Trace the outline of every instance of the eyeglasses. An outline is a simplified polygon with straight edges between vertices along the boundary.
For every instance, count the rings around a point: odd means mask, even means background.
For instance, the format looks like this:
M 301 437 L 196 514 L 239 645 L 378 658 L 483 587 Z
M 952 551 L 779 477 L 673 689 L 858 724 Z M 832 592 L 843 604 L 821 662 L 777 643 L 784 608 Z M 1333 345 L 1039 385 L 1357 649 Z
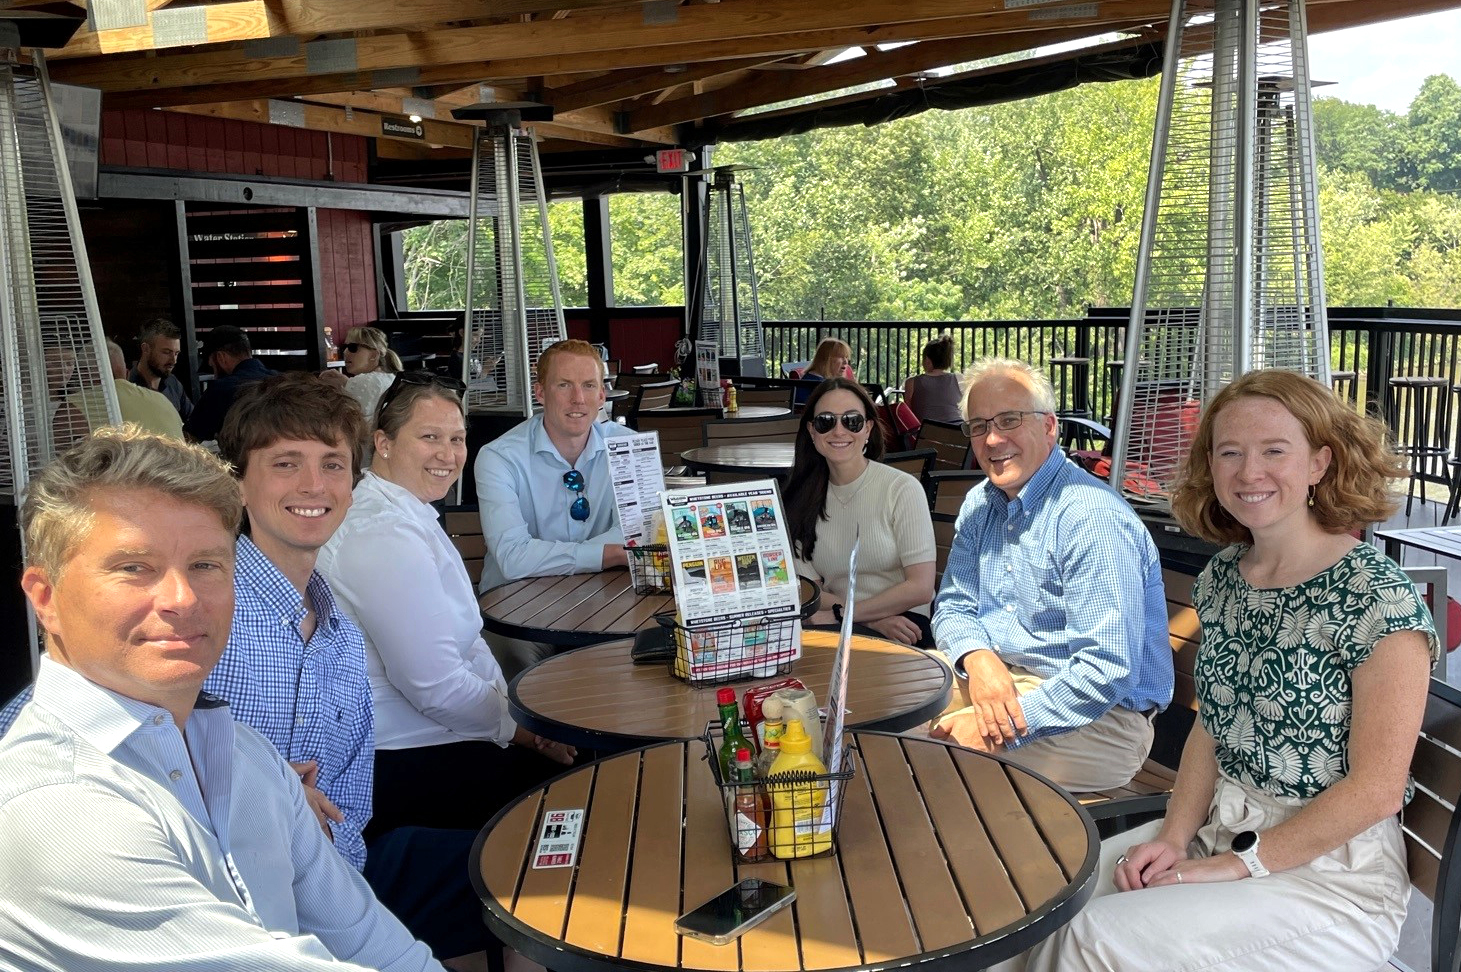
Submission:
M 1020 426 L 1027 415 L 1050 415 L 1050 412 L 1038 410 L 1028 410 L 1026 411 L 1010 411 L 1001 413 L 991 418 L 976 418 L 961 422 L 960 427 L 964 434 L 974 439 L 986 436 L 991 426 L 1000 431 L 1011 431 Z
M 398 373 L 380 400 L 375 413 L 379 425 L 379 419 L 402 389 L 408 386 L 425 386 L 434 384 L 461 396 L 467 389 L 467 385 L 460 379 L 421 370 Z
M 586 487 L 586 483 L 582 472 L 576 469 L 571 469 L 562 476 L 564 486 L 578 495 L 570 507 L 570 515 L 573 520 L 582 522 L 588 519 L 590 515 L 590 505 L 587 499 L 583 494 Z
M 830 432 L 840 423 L 848 432 L 856 434 L 862 431 L 868 421 L 866 416 L 862 413 L 857 411 L 849 411 L 839 416 L 830 412 L 816 414 L 811 418 L 810 423 L 813 429 L 820 434 L 826 434 Z

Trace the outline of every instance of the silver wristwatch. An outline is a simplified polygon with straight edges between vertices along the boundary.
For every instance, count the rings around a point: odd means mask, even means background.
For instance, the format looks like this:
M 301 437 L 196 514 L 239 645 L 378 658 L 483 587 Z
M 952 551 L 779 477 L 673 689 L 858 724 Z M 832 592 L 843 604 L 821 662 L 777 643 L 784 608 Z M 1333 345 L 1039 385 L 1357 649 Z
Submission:
M 1257 832 L 1249 830 L 1238 833 L 1234 836 L 1231 846 L 1232 851 L 1247 868 L 1251 876 L 1256 878 L 1268 876 L 1270 872 L 1263 866 L 1257 855 L 1257 851 L 1260 840 Z

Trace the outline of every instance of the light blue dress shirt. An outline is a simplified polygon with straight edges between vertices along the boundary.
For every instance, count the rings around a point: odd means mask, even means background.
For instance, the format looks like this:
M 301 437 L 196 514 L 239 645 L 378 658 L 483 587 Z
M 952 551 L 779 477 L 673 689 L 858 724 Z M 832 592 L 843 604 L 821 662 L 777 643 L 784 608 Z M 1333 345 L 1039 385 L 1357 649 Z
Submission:
M 1078 468 L 1055 449 L 1013 501 L 990 482 L 970 491 L 961 509 L 932 623 L 935 642 L 961 672 L 963 656 L 978 649 L 992 649 L 1006 665 L 1018 666 L 1044 679 L 1042 686 L 1020 697 L 1029 733 L 1008 744 L 1009 748 L 1085 726 L 1117 705 L 1139 712 L 1165 707 L 1171 701 L 1174 676 L 1160 559 L 1149 533 L 1130 506 L 1107 485 Z
M 601 570 L 604 545 L 623 543 L 622 531 L 617 518 L 604 443 L 607 438 L 632 435 L 634 431 L 609 421 L 593 424 L 584 451 L 572 466 L 562 457 L 545 432 L 542 415 L 538 413 L 481 449 L 473 466 L 486 550 L 479 590 L 483 592 L 508 582 L 529 577 L 563 575 Z M 584 475 L 590 517 L 578 522 L 570 517 L 570 508 L 578 494 L 564 486 L 563 475 L 575 467 Z
M 167 711 L 105 690 L 47 657 L 42 663 L 33 698 L 0 746 L 0 967 L 30 970 L 186 970 L 192 972 L 377 969 L 399 972 L 442 969 L 439 964 L 374 897 L 364 880 L 332 847 L 305 801 L 299 778 L 262 735 L 233 719 L 225 702 L 204 694 L 182 728 Z

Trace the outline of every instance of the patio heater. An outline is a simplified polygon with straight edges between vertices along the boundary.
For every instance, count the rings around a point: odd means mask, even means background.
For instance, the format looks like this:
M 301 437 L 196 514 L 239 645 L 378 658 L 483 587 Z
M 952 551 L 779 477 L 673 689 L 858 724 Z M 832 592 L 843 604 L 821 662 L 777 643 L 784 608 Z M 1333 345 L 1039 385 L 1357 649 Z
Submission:
M 715 168 L 702 215 L 701 252 L 698 262 L 699 272 L 696 282 L 700 304 L 700 315 L 695 341 L 718 343 L 722 374 L 765 377 L 764 339 L 748 213 L 743 189 L 736 176 L 739 165 Z
M 453 111 L 454 118 L 483 122 L 474 143 L 467 258 L 467 323 L 463 378 L 468 384 L 467 403 L 470 410 L 526 417 L 533 411 L 532 385 L 540 352 L 566 335 L 559 282 L 548 221 L 548 205 L 534 136 L 522 128 L 522 121 L 550 120 L 554 112 L 550 106 L 529 102 L 482 103 Z
M 0 474 L 0 503 L 18 506 L 32 475 L 85 432 L 84 423 L 56 425 L 56 419 L 78 413 L 63 409 L 65 398 L 84 392 L 93 399 L 90 413 L 94 419 L 100 401 L 111 424 L 120 421 L 115 391 L 103 351 L 102 333 L 58 118 L 43 56 L 35 49 L 22 56 L 22 48 L 63 46 L 83 19 L 12 11 L 0 17 Z M 28 626 L 33 671 L 40 657 L 33 616 Z
M 1261 367 L 1300 371 L 1329 384 L 1326 304 L 1323 286 L 1303 0 L 1173 0 L 1117 413 L 1111 483 L 1136 503 L 1169 510 L 1168 491 L 1193 438 L 1201 406 L 1236 376 Z

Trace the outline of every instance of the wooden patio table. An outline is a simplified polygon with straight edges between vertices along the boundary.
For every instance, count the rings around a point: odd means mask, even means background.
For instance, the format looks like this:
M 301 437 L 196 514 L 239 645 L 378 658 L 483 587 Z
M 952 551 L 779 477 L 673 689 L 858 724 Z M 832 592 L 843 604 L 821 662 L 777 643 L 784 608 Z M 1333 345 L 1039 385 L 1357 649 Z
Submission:
M 696 471 L 710 471 L 734 473 L 763 473 L 769 476 L 778 476 L 790 470 L 794 459 L 794 445 L 790 443 L 739 443 L 731 445 L 716 445 L 691 448 L 680 453 L 684 462 Z
M 1407 546 L 1435 554 L 1461 560 L 1461 526 L 1377 530 L 1374 535 L 1377 540 L 1383 541 L 1386 555 L 1399 564 L 1402 547 Z
M 637 631 L 654 625 L 653 615 L 675 607 L 672 593 L 644 595 L 634 592 L 629 570 L 613 569 L 600 572 L 522 579 L 492 589 L 478 599 L 486 629 L 504 636 L 563 647 L 576 647 L 632 637 Z M 817 593 L 815 586 L 802 578 L 802 603 L 807 604 Z
M 739 407 L 737 411 L 733 412 L 726 409 L 721 409 L 724 420 L 746 420 L 767 419 L 790 416 L 793 412 L 789 407 L 770 405 L 747 404 Z M 674 414 L 684 412 L 700 411 L 699 408 L 663 407 L 649 410 L 655 414 Z
M 1091 819 L 1067 793 L 1035 774 L 991 756 L 936 741 L 854 731 L 856 774 L 846 787 L 836 855 L 793 862 L 733 864 L 724 806 L 712 780 L 701 741 L 675 741 L 622 753 L 572 770 L 504 809 L 481 831 L 474 849 L 472 875 L 490 929 L 507 945 L 556 972 L 740 972 L 914 968 L 922 972 L 950 972 L 985 967 L 1030 947 L 1069 921 L 1092 894 L 1099 843 Z M 797 901 L 731 943 L 720 947 L 675 934 L 674 918 L 748 876 L 795 886 Z M 582 838 L 575 866 L 537 869 L 532 866 L 544 813 L 564 809 L 584 809 Z
M 717 718 L 716 686 L 694 687 L 671 675 L 665 663 L 635 665 L 630 658 L 631 641 L 615 641 L 548 657 L 519 675 L 509 688 L 511 712 L 520 726 L 557 741 L 600 751 L 614 751 L 667 739 L 687 739 L 702 736 L 708 722 Z M 856 728 L 902 731 L 929 722 L 944 710 L 952 693 L 950 668 L 935 654 L 877 638 L 855 636 L 848 674 L 847 725 Z M 837 640 L 836 632 L 803 631 L 801 655 L 790 672 L 815 693 L 819 702 L 826 700 Z M 774 677 L 755 679 L 733 685 L 738 697 L 750 686 L 775 681 Z

